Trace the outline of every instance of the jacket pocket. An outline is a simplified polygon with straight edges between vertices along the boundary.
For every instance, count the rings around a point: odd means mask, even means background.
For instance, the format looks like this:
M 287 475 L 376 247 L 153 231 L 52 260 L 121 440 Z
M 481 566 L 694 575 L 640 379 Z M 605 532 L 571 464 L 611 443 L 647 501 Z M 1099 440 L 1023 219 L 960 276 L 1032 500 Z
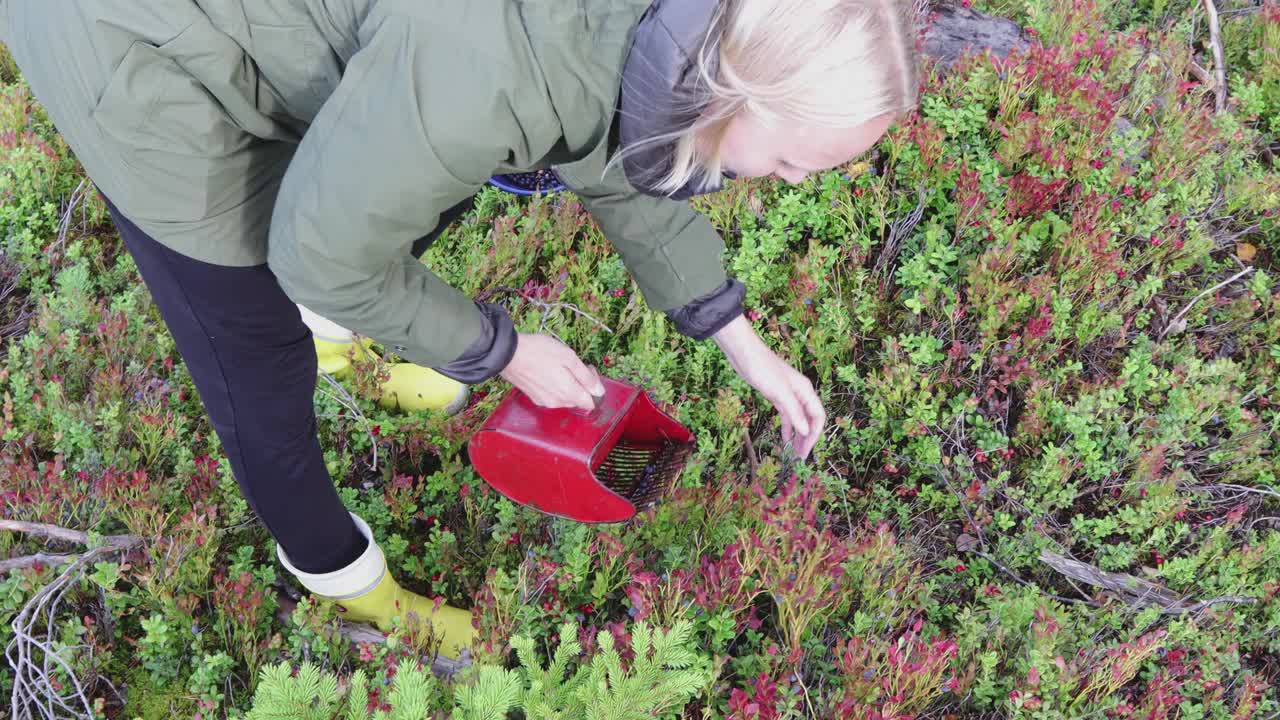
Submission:
M 174 60 L 163 53 L 163 47 L 139 41 L 132 44 L 106 86 L 93 113 L 95 120 L 109 133 L 126 144 L 140 148 L 193 156 L 224 157 L 245 149 L 254 140 L 230 118 L 210 92 Z
M 313 25 L 270 25 L 248 22 L 252 46 L 252 54 L 261 74 L 281 98 L 292 115 L 308 123 L 314 120 L 324 102 L 333 92 L 341 78 L 341 67 L 335 54 L 319 31 Z
M 114 184 L 123 195 L 117 202 L 128 213 L 140 219 L 175 222 L 203 220 L 244 201 L 246 188 L 254 183 L 246 179 L 258 162 L 254 148 L 263 143 L 236 123 L 219 100 L 181 64 L 177 50 L 199 38 L 183 38 L 190 30 L 159 46 L 142 41 L 133 42 L 110 77 L 91 114 L 122 163 L 131 173 Z

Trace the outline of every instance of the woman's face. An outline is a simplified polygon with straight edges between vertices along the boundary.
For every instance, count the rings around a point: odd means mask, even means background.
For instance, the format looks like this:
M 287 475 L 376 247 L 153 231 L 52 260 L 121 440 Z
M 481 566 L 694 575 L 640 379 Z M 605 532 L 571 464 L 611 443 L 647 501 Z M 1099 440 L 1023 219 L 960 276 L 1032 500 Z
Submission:
M 892 123 L 894 114 L 886 114 L 851 128 L 826 128 L 785 121 L 779 126 L 767 126 L 751 112 L 741 112 L 730 121 L 721 144 L 722 163 L 725 171 L 740 177 L 758 177 L 773 176 L 791 183 L 800 183 L 810 174 L 835 168 L 864 153 L 876 143 Z

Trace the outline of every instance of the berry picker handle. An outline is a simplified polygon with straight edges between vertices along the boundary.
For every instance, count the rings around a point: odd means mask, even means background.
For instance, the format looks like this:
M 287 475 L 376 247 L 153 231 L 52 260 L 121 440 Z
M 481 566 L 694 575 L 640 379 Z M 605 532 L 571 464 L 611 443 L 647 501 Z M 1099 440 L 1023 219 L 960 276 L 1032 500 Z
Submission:
M 592 395 L 593 405 L 593 409 L 591 410 L 573 409 L 572 412 L 577 415 L 585 417 L 590 417 L 594 418 L 600 411 L 600 409 L 604 403 L 605 395 L 601 394 L 602 395 Z
M 608 387 L 604 382 L 604 377 L 594 365 L 590 365 L 589 368 L 600 380 L 601 386 L 605 388 L 605 393 L 600 395 L 591 394 L 594 409 L 588 410 L 575 409 L 571 411 L 580 416 L 587 417 L 594 417 L 598 414 L 603 404 L 608 391 Z

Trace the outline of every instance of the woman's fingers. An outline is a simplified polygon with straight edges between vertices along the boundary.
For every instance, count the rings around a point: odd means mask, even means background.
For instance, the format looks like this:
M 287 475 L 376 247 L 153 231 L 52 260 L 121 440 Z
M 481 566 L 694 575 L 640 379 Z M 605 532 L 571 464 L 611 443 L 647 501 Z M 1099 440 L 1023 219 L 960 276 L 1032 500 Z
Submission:
M 782 421 L 783 441 L 791 443 L 798 457 L 802 459 L 806 458 L 820 437 L 825 420 L 825 412 L 817 395 L 808 379 L 797 372 L 790 382 L 785 383 L 778 397 L 772 401 L 780 413 Z
M 825 412 L 811 382 L 807 378 L 776 355 L 767 351 L 757 354 L 745 354 L 742 359 L 740 374 L 772 403 L 780 414 L 783 441 L 790 444 L 800 458 L 806 457 L 820 436 L 825 419 Z
M 583 363 L 574 353 L 567 366 L 568 370 L 583 390 L 592 396 L 604 395 L 605 389 L 597 373 Z
M 573 350 L 553 336 L 542 334 L 527 334 L 521 333 L 514 358 L 503 371 L 503 376 L 524 392 L 537 406 L 549 408 L 562 408 L 571 407 L 589 410 L 595 409 L 593 394 L 603 394 L 603 386 L 598 374 L 587 368 Z
M 826 418 L 826 414 L 820 399 L 808 379 L 802 379 L 799 391 L 799 398 L 805 409 L 810 425 L 810 431 L 806 437 L 801 452 L 801 457 L 806 457 L 815 445 L 821 434 Z
M 800 437 L 809 435 L 809 427 L 800 403 L 798 399 L 785 385 L 772 401 L 780 414 L 782 422 L 782 436 L 784 442 L 789 442 L 798 447 Z
M 562 391 L 568 404 L 579 409 L 592 410 L 596 407 L 594 398 L 604 394 L 604 388 L 597 374 L 587 367 L 573 349 L 557 340 L 556 342 L 562 371 L 565 375 L 562 379 Z

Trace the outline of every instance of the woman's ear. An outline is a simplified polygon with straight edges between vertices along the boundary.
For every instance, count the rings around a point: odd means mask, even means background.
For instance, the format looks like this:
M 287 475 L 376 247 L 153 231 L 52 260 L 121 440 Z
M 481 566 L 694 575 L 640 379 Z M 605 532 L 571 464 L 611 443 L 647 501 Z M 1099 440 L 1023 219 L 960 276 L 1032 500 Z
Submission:
M 733 114 L 717 114 L 713 108 L 709 107 L 701 116 L 694 128 L 694 145 L 698 158 L 704 162 L 711 160 L 718 160 L 720 156 L 720 147 L 724 137 L 733 119 Z

